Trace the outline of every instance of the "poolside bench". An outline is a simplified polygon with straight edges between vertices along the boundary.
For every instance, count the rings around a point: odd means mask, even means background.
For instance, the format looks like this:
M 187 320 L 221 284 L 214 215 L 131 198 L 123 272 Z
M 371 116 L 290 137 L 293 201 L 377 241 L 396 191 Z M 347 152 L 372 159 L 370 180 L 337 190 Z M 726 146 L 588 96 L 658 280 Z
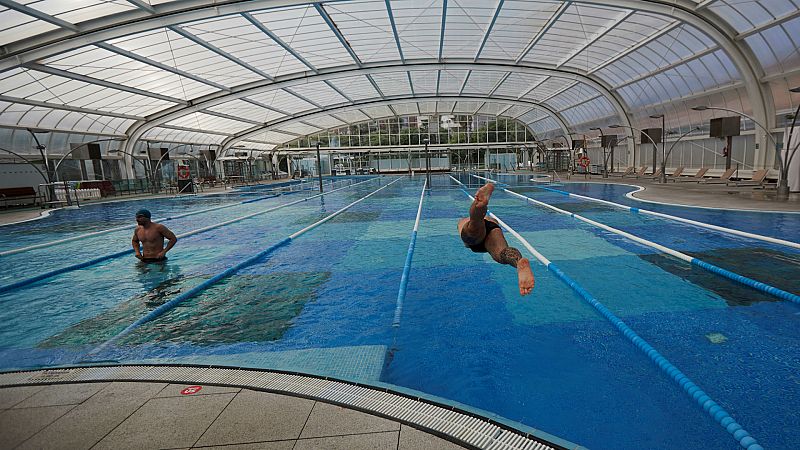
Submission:
M 8 204 L 19 205 L 36 204 L 39 197 L 36 191 L 33 187 L 28 186 L 24 187 L 4 188 L 0 189 L 0 200 L 2 200 L 6 209 L 10 205 Z M 30 199 L 30 202 L 26 201 Z
M 685 182 L 689 181 L 694 182 L 698 182 L 702 180 L 705 174 L 709 169 L 705 167 L 701 167 L 694 176 L 686 177 L 679 177 L 671 178 L 672 182 Z
M 754 171 L 750 179 L 735 181 L 728 181 L 725 185 L 729 186 L 733 185 L 737 187 L 748 186 L 760 186 L 764 184 L 768 170 L 764 169 Z

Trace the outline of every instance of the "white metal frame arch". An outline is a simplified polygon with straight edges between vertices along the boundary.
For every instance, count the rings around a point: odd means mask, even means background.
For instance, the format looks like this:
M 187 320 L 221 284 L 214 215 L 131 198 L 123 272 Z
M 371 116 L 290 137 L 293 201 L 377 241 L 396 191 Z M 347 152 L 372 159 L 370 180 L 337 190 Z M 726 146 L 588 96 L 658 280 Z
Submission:
M 261 126 L 256 126 L 228 138 L 221 143 L 220 148 L 222 154 L 236 143 L 245 140 L 261 133 L 271 131 L 281 126 L 302 121 L 312 120 L 316 117 L 328 115 L 366 107 L 387 106 L 411 102 L 428 101 L 475 101 L 479 102 L 494 101 L 515 106 L 521 106 L 539 110 L 550 116 L 554 117 L 562 131 L 569 138 L 569 129 L 565 123 L 547 107 L 532 101 L 500 98 L 488 99 L 482 97 L 435 95 L 422 95 L 418 96 L 400 96 L 361 100 L 348 104 L 335 107 L 303 112 L 289 117 L 285 117 L 268 122 Z M 378 119 L 383 117 L 374 117 Z M 528 124 L 524 124 L 529 128 Z M 534 135 L 534 131 L 530 130 Z

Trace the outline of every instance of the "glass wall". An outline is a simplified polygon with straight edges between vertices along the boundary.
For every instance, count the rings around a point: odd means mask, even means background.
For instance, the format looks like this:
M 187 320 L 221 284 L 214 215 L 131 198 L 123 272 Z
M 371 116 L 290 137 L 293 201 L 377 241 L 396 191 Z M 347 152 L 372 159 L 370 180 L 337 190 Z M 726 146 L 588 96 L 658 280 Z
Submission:
M 331 129 L 312 135 L 301 137 L 286 144 L 281 148 L 310 148 L 317 141 L 322 148 L 394 146 L 401 145 L 421 145 L 427 138 L 430 144 L 458 144 L 512 142 L 529 142 L 534 140 L 534 136 L 523 123 L 510 118 L 482 115 L 418 115 L 393 117 L 368 121 Z

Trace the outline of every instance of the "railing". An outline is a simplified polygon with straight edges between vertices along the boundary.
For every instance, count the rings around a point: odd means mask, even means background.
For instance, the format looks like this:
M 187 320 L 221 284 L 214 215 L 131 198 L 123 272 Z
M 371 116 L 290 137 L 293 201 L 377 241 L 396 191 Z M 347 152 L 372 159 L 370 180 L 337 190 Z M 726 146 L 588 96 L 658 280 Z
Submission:
M 37 188 L 37 194 L 42 200 L 41 204 L 43 208 L 52 207 L 59 207 L 64 205 L 80 207 L 79 197 L 75 188 L 71 186 L 69 182 L 56 182 L 52 183 L 39 184 Z

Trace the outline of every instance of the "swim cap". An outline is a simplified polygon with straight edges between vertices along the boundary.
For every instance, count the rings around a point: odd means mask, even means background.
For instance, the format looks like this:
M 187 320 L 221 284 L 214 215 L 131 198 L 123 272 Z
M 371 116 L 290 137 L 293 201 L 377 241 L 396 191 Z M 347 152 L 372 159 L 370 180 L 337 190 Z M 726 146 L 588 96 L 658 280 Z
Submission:
M 149 219 L 150 217 L 151 219 L 151 214 L 149 210 L 145 209 L 141 209 L 137 211 L 135 215 L 136 217 L 143 216 Z

